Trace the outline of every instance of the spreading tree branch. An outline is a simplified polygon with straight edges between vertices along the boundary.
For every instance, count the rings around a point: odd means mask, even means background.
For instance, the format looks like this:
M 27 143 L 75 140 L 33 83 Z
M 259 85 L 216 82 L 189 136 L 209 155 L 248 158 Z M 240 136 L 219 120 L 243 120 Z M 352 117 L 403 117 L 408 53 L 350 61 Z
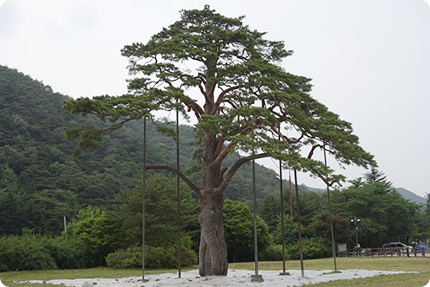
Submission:
M 146 169 L 162 169 L 170 171 L 174 173 L 180 177 L 192 190 L 198 194 L 199 194 L 200 190 L 200 188 L 195 185 L 183 174 L 178 170 L 175 168 L 168 166 L 156 165 L 152 165 L 150 166 L 146 166 Z
M 220 191 L 223 191 L 227 186 L 230 182 L 237 170 L 245 163 L 250 161 L 254 159 L 258 159 L 268 157 L 272 155 L 269 153 L 263 153 L 261 154 L 251 155 L 240 159 L 232 166 L 224 179 L 221 184 L 219 188 Z

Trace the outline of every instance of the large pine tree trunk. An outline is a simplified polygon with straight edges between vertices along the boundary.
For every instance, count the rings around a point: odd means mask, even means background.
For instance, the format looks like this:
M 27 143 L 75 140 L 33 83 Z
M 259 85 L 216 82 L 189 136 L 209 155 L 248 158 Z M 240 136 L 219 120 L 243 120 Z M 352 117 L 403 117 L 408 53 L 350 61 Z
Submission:
M 205 136 L 203 142 L 202 177 L 204 186 L 199 195 L 199 199 L 201 210 L 199 217 L 199 221 L 201 228 L 201 238 L 199 252 L 199 272 L 201 276 L 222 275 L 227 275 L 228 268 L 227 251 L 224 232 L 223 213 L 223 206 L 224 200 L 223 195 L 223 191 L 219 189 L 221 181 L 220 164 L 214 162 L 216 147 L 216 141 L 213 137 Z
M 213 193 L 200 198 L 201 212 L 199 216 L 199 221 L 201 228 L 201 237 L 199 253 L 199 271 L 201 276 L 222 275 L 227 275 L 228 267 L 227 254 L 227 250 L 224 233 L 223 214 L 223 196 Z

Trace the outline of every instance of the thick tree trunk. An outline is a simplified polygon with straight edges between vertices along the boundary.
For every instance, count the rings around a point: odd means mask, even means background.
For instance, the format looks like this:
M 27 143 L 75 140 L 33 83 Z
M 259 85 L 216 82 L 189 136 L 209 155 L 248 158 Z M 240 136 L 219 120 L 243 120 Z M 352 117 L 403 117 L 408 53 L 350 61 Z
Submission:
M 199 221 L 201 228 L 201 237 L 199 253 L 199 272 L 201 276 L 222 275 L 227 275 L 228 268 L 227 253 L 227 249 L 225 240 L 223 218 L 223 195 L 216 194 L 212 190 L 212 193 L 205 196 L 200 197 L 201 212 L 199 216 Z
M 201 228 L 201 238 L 199 252 L 199 272 L 201 276 L 222 275 L 227 275 L 228 268 L 227 251 L 224 232 L 223 213 L 223 206 L 224 200 L 223 195 L 223 191 L 219 189 L 222 180 L 220 170 L 220 164 L 215 161 L 216 157 L 216 146 L 217 142 L 213 135 L 206 135 L 203 139 L 202 177 L 204 187 L 200 192 L 199 199 L 201 210 L 199 217 L 199 221 Z

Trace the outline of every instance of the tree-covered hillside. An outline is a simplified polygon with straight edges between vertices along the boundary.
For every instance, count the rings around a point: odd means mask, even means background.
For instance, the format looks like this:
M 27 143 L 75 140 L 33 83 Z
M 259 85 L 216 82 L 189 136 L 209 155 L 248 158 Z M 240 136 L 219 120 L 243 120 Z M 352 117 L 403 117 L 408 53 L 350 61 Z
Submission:
M 0 234 L 20 234 L 23 228 L 35 229 L 43 233 L 59 234 L 63 227 L 63 216 L 70 218 L 80 209 L 88 205 L 95 205 L 113 208 L 114 195 L 124 188 L 131 188 L 132 179 L 141 177 L 142 172 L 143 138 L 143 123 L 138 121 L 124 125 L 120 130 L 107 136 L 102 142 L 103 148 L 91 151 L 76 158 L 71 157 L 76 144 L 64 140 L 64 131 L 72 127 L 100 126 L 99 121 L 90 116 L 86 117 L 74 116 L 65 113 L 62 109 L 63 101 L 70 98 L 55 92 L 47 85 L 8 67 L 0 66 Z M 153 124 L 147 126 L 148 148 L 147 163 L 153 165 L 159 164 L 176 166 L 176 145 L 174 141 L 158 132 Z M 238 171 L 225 193 L 226 198 L 237 200 L 250 204 L 252 200 L 251 165 L 244 165 Z M 256 180 L 259 202 L 268 194 L 279 194 L 279 181 L 274 171 L 257 164 Z M 192 154 L 196 146 L 190 146 L 189 142 L 194 141 L 194 131 L 190 126 L 180 125 L 180 157 L 181 171 L 194 165 Z M 194 173 L 193 180 L 199 186 L 200 175 Z M 236 159 L 237 154 L 232 154 L 225 164 Z
M 129 123 L 103 140 L 101 148 L 75 158 L 71 156 L 77 143 L 64 140 L 65 130 L 71 127 L 97 126 L 101 123 L 92 117 L 71 116 L 62 110 L 63 101 L 69 97 L 51 91 L 50 87 L 15 70 L 0 66 L 0 244 L 4 253 L 9 255 L 12 241 L 23 248 L 20 240 L 30 240 L 35 244 L 47 244 L 52 247 L 46 251 L 53 256 L 58 253 L 50 250 L 68 237 L 67 256 L 73 257 L 72 262 L 58 258 L 58 268 L 75 268 L 92 267 L 107 264 L 102 260 L 110 251 L 113 257 L 130 248 L 138 248 L 141 241 L 141 207 L 139 203 L 142 171 L 143 129 L 142 122 Z M 354 216 L 360 218 L 358 240 L 362 247 L 380 247 L 382 243 L 397 241 L 407 243 L 425 241 L 430 238 L 430 194 L 426 199 L 424 207 L 420 208 L 399 195 L 381 173 L 373 169 L 363 178 L 355 179 L 352 186 L 332 191 L 333 224 L 336 242 L 347 242 L 350 249 L 356 244 L 355 225 L 350 221 Z M 243 165 L 235 175 L 224 195 L 229 199 L 224 206 L 224 221 L 230 261 L 252 260 L 252 215 L 242 202 L 252 205 L 252 178 L 251 165 Z M 147 240 L 157 252 L 153 257 L 159 260 L 161 254 L 174 254 L 176 238 L 176 190 L 169 199 L 168 193 L 176 183 L 176 178 L 159 174 L 147 176 Z M 280 212 L 279 181 L 274 171 L 256 164 L 256 179 L 258 199 L 258 228 L 262 260 L 280 260 L 282 252 L 281 246 L 282 228 Z M 330 256 L 331 240 L 327 208 L 327 194 L 318 189 L 299 193 L 304 258 L 317 258 Z M 176 143 L 156 130 L 153 123 L 147 125 L 147 162 L 151 165 L 176 165 Z M 183 184 L 181 235 L 187 248 L 197 250 L 199 242 L 198 207 L 196 200 L 189 197 L 191 191 Z M 297 200 L 294 192 L 290 204 L 289 185 L 285 180 L 284 187 L 285 239 L 287 259 L 299 259 L 298 228 L 296 213 Z M 182 124 L 180 128 L 180 170 L 184 171 L 194 165 L 192 154 L 196 146 L 189 146 L 189 142 L 195 141 L 193 128 Z M 0 256 L 0 269 L 4 271 L 23 268 L 9 263 L 10 256 Z M 69 224 L 62 236 L 49 239 L 31 234 L 59 235 L 63 229 L 64 215 Z M 192 176 L 195 185 L 200 186 L 200 173 Z M 233 154 L 226 161 L 227 166 L 240 155 Z M 29 244 L 28 250 L 46 250 Z M 104 216 L 95 205 L 108 210 Z M 367 175 L 379 175 L 379 180 L 373 180 Z M 88 239 L 87 229 L 96 230 Z M 96 240 L 109 238 L 109 242 Z M 7 236 L 11 234 L 24 236 Z

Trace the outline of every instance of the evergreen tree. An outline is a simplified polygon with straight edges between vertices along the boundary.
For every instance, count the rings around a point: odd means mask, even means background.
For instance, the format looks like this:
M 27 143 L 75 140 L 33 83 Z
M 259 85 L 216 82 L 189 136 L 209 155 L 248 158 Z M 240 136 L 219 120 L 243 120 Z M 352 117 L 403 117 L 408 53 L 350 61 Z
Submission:
M 277 223 L 277 219 L 279 215 L 281 212 L 281 205 L 279 197 L 274 197 L 276 196 L 269 194 L 271 195 L 266 196 L 263 201 L 258 207 L 258 213 L 268 226 L 269 230 L 269 232 L 271 235 L 276 228 Z
M 381 182 L 365 183 L 361 187 L 351 186 L 342 190 L 333 190 L 331 194 L 331 199 L 333 212 L 338 213 L 342 216 L 350 219 L 354 217 L 360 218 L 360 222 L 358 230 L 358 235 L 361 246 L 366 247 L 377 247 L 387 242 L 398 241 L 403 241 L 408 243 L 408 238 L 415 233 L 417 228 L 414 221 L 418 205 L 411 202 L 405 199 L 385 181 Z
M 160 173 L 152 175 L 146 179 L 145 229 L 146 233 L 145 238 L 146 244 L 155 247 L 168 247 L 176 244 L 177 240 L 177 208 L 176 185 L 176 178 Z M 122 190 L 116 195 L 115 199 L 118 204 L 120 211 L 110 211 L 106 214 L 121 227 L 121 233 L 123 237 L 121 244 L 123 248 L 131 247 L 141 244 L 142 234 L 142 181 L 136 181 L 133 189 L 126 189 Z M 188 235 L 193 237 L 197 237 L 198 226 L 196 226 L 198 211 L 198 206 L 195 199 L 191 198 L 191 191 L 183 183 L 180 188 L 181 202 L 181 237 Z
M 224 225 L 228 254 L 229 262 L 252 261 L 254 257 L 254 218 L 249 208 L 246 204 L 226 199 L 223 207 Z M 259 217 L 257 217 L 257 240 L 258 250 L 261 255 L 267 248 L 273 244 L 272 238 L 268 231 L 268 228 L 265 222 Z
M 219 14 L 206 5 L 203 10 L 181 10 L 181 19 L 155 35 L 146 44 L 136 43 L 124 47 L 122 54 L 130 59 L 129 72 L 136 77 L 129 81 L 129 93 L 118 97 L 104 96 L 66 101 L 64 108 L 70 113 L 86 115 L 93 114 L 103 121 L 109 121 L 113 124 L 108 128 L 101 129 L 96 127 L 73 128 L 66 133 L 69 140 L 80 139 L 75 155 L 91 146 L 98 147 L 102 138 L 130 121 L 153 116 L 157 110 L 172 111 L 177 109 L 187 118 L 190 113 L 197 118 L 196 131 L 201 143 L 201 150 L 195 154 L 196 166 L 192 171 L 201 171 L 202 185 L 201 189 L 190 181 L 186 183 L 199 195 L 201 236 L 199 255 L 200 275 L 227 275 L 227 248 L 224 237 L 223 214 L 224 191 L 239 168 L 245 163 L 258 158 L 273 157 L 299 170 L 308 171 L 321 178 L 328 184 L 345 179 L 340 175 L 336 175 L 320 161 L 312 158 L 315 149 L 324 148 L 341 164 L 356 164 L 363 166 L 374 164 L 373 157 L 358 146 L 358 137 L 353 134 L 351 124 L 342 120 L 323 105 L 309 95 L 311 88 L 310 79 L 288 73 L 278 64 L 293 52 L 285 50 L 283 41 L 269 41 L 264 38 L 265 34 L 251 29 L 242 23 L 243 17 L 229 18 Z M 233 150 L 240 150 L 250 155 L 242 157 L 226 169 L 222 168 L 222 163 Z M 187 180 L 179 171 L 167 166 L 155 166 L 147 168 L 162 168 L 171 170 Z M 196 90 L 204 101 L 193 99 L 190 90 Z M 160 127 L 161 131 L 176 137 L 173 130 Z M 298 132 L 288 134 L 287 128 Z

